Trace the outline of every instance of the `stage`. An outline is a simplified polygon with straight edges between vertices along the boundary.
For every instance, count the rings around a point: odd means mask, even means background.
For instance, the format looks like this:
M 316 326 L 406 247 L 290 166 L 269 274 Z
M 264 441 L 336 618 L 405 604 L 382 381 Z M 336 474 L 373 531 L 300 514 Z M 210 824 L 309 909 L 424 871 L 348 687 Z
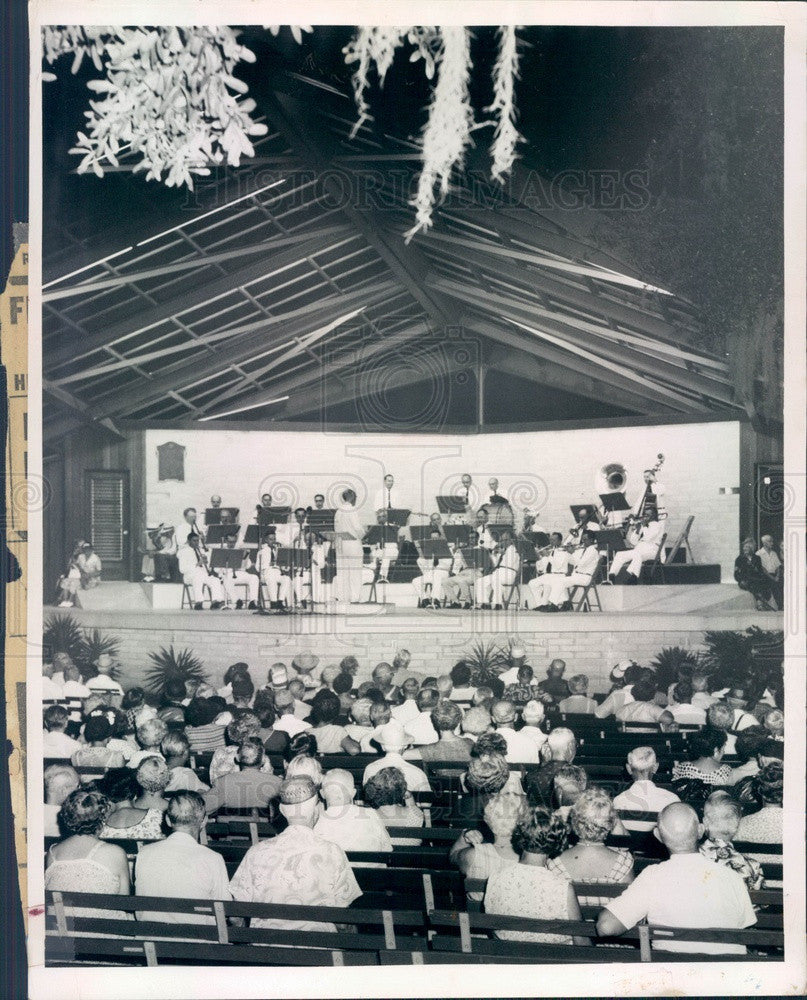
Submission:
M 607 672 L 619 659 L 630 658 L 649 663 L 663 647 L 701 648 L 705 630 L 744 630 L 753 624 L 772 631 L 783 627 L 780 613 L 754 611 L 750 597 L 732 585 L 620 587 L 600 587 L 603 612 L 546 614 L 514 608 L 504 611 L 421 610 L 392 602 L 394 585 L 388 586 L 388 603 L 351 605 L 349 613 L 262 614 L 236 610 L 200 611 L 150 607 L 143 584 L 109 583 L 95 591 L 81 593 L 83 602 L 94 606 L 74 609 L 45 608 L 45 619 L 54 614 L 71 613 L 82 627 L 119 637 L 121 667 L 127 685 L 142 683 L 151 654 L 161 647 L 190 648 L 202 661 L 216 684 L 229 664 L 241 659 L 250 664 L 254 678 L 261 684 L 272 661 L 289 661 L 296 653 L 307 650 L 318 655 L 322 663 L 335 663 L 348 654 L 355 655 L 361 664 L 359 680 L 366 679 L 375 663 L 391 659 L 400 647 L 413 653 L 412 668 L 423 673 L 444 673 L 477 643 L 505 644 L 516 636 L 526 647 L 529 661 L 540 675 L 549 659 L 557 655 L 568 661 L 567 673 L 587 672 L 594 691 L 607 690 Z

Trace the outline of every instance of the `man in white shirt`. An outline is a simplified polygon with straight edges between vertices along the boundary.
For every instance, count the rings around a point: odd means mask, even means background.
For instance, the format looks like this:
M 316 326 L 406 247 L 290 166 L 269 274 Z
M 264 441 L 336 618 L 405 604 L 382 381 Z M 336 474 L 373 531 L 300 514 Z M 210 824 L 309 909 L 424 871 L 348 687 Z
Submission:
M 551 579 L 548 597 L 548 603 L 540 607 L 550 611 L 559 610 L 563 606 L 570 610 L 569 596 L 575 587 L 588 585 L 599 564 L 600 556 L 593 533 L 586 531 L 582 535 L 581 546 L 574 554 L 571 561 L 572 571 L 570 575 L 566 576 L 551 574 Z
M 522 713 L 523 726 L 518 734 L 533 741 L 539 752 L 541 747 L 547 742 L 548 736 L 539 728 L 545 717 L 544 705 L 536 700 L 531 700 L 523 706 Z
M 507 746 L 506 760 L 510 763 L 540 764 L 539 748 L 535 740 L 528 735 L 524 735 L 513 728 L 516 717 L 515 707 L 511 702 L 504 700 L 495 701 L 491 708 L 491 716 L 497 733 L 505 739 Z
M 403 683 L 401 687 L 401 692 L 405 700 L 399 705 L 392 707 L 391 711 L 392 719 L 400 723 L 404 727 L 420 715 L 416 700 L 419 689 L 419 681 L 413 677 L 409 677 Z
M 643 471 L 644 489 L 632 506 L 632 513 L 637 516 L 641 516 L 644 512 L 645 508 L 649 506 L 655 507 L 660 517 L 667 517 L 664 497 L 667 491 L 662 484 L 657 481 L 656 474 L 653 469 L 647 469 Z
M 659 765 L 655 751 L 650 747 L 637 747 L 627 755 L 626 769 L 634 780 L 630 787 L 614 797 L 614 807 L 618 810 L 649 813 L 653 817 L 646 821 L 634 820 L 624 820 L 625 828 L 645 831 L 653 829 L 655 825 L 655 815 L 667 806 L 680 800 L 676 793 L 657 787 L 653 781 Z
M 120 684 L 112 678 L 111 674 L 116 665 L 109 653 L 101 653 L 94 664 L 98 672 L 97 676 L 89 679 L 86 684 L 91 693 L 109 694 L 118 699 L 122 698 L 124 692 Z M 116 701 L 115 707 L 120 703 Z
M 439 692 L 432 688 L 426 688 L 418 692 L 416 699 L 416 705 L 418 709 L 418 715 L 405 724 L 404 728 L 410 743 L 416 746 L 428 745 L 437 742 L 439 737 L 432 724 L 431 713 L 439 701 Z
M 81 673 L 78 667 L 71 661 L 65 665 L 63 674 L 64 680 L 63 689 L 63 697 L 67 699 L 82 699 L 87 697 L 92 693 L 89 687 L 82 682 Z
M 476 580 L 475 595 L 476 603 L 483 608 L 501 609 L 503 604 L 503 587 L 511 588 L 517 581 L 520 568 L 520 557 L 517 549 L 513 542 L 512 532 L 508 529 L 502 529 L 497 549 L 500 555 L 494 557 L 492 571 Z
M 375 493 L 373 509 L 376 513 L 381 510 L 387 510 L 399 508 L 401 506 L 398 500 L 398 492 L 394 487 L 394 478 L 391 474 L 387 474 L 384 478 L 382 488 Z
M 256 566 L 262 583 L 268 590 L 271 607 L 277 607 L 281 604 L 287 606 L 291 603 L 291 580 L 289 576 L 282 573 L 277 563 L 276 556 L 277 537 L 266 534 L 256 557 Z
M 171 797 L 165 813 L 165 822 L 173 831 L 166 839 L 141 847 L 137 855 L 135 871 L 135 892 L 136 896 L 228 901 L 231 897 L 228 876 L 223 856 L 198 843 L 199 834 L 207 819 L 204 801 L 198 793 L 191 791 L 179 791 Z M 137 911 L 138 919 L 170 923 L 215 924 L 215 917 L 211 915 L 157 911 Z
M 708 711 L 709 707 L 719 699 L 713 694 L 709 693 L 708 689 L 709 681 L 708 675 L 696 673 L 692 675 L 691 681 L 693 690 L 692 703 L 695 707 Z
M 397 721 L 390 721 L 379 730 L 376 736 L 378 742 L 384 752 L 385 756 L 368 764 L 363 773 L 362 782 L 363 786 L 377 772 L 386 767 L 396 767 L 401 771 L 406 782 L 407 788 L 410 792 L 429 792 L 431 787 L 425 773 L 419 768 L 404 759 L 402 753 L 411 744 L 403 727 Z
M 514 643 L 510 649 L 509 662 L 513 665 L 499 675 L 499 679 L 505 686 L 517 683 L 520 668 L 526 663 L 526 651 L 523 645 L 519 643 Z
M 673 688 L 672 692 L 673 698 L 672 702 L 667 706 L 676 723 L 687 725 L 706 725 L 706 710 L 693 703 L 693 692 L 691 683 L 687 681 L 679 681 Z
M 44 809 L 44 836 L 61 836 L 57 820 L 58 814 L 64 801 L 74 791 L 80 786 L 80 779 L 76 770 L 71 765 L 53 764 L 44 769 L 45 802 Z
M 601 719 L 609 717 L 625 704 L 633 700 L 631 692 L 633 681 L 641 675 L 641 668 L 633 661 L 623 660 L 616 664 L 609 675 L 613 685 L 612 689 L 604 700 L 594 712 L 595 717 Z
M 168 546 L 163 551 L 177 554 L 180 548 L 187 545 L 188 541 L 189 535 L 197 535 L 203 544 L 204 529 L 199 526 L 197 522 L 197 512 L 195 508 L 190 507 L 183 510 L 183 520 L 174 527 L 173 535 Z
M 657 835 L 671 855 L 668 861 L 646 867 L 626 890 L 601 911 L 597 921 L 597 933 L 602 936 L 619 936 L 645 918 L 650 925 L 678 928 L 741 929 L 754 925 L 756 918 L 743 877 L 730 869 L 704 857 L 698 852 L 698 842 L 703 831 L 693 808 L 679 801 L 665 807 L 658 817 Z M 714 954 L 745 954 L 745 946 L 733 944 L 655 940 L 653 946 L 656 951 L 695 952 Z
M 609 574 L 610 579 L 619 582 L 622 578 L 617 579 L 623 569 L 626 576 L 637 580 L 641 573 L 642 565 L 646 561 L 655 559 L 660 547 L 664 530 L 663 523 L 658 519 L 655 508 L 649 508 L 644 514 L 636 543 L 632 549 L 615 553 L 613 557 Z
M 299 733 L 311 728 L 310 723 L 297 718 L 294 713 L 295 701 L 293 694 L 287 689 L 278 691 L 275 695 L 275 705 L 278 717 L 272 727 L 275 732 L 285 732 L 290 738 Z
M 64 698 L 63 686 L 54 679 L 54 664 L 51 662 L 44 662 L 42 667 L 43 675 L 42 697 L 43 701 L 58 701 Z
M 477 511 L 475 528 L 476 538 L 476 545 L 491 551 L 496 547 L 496 541 L 489 530 L 488 523 L 489 516 L 487 509 L 483 507 Z
M 44 730 L 43 737 L 43 757 L 48 758 L 70 759 L 75 751 L 81 748 L 81 743 L 65 734 L 69 719 L 67 708 L 61 705 L 49 705 L 43 713 Z
M 527 592 L 526 599 L 529 607 L 535 608 L 547 602 L 549 586 L 552 574 L 565 577 L 570 561 L 570 554 L 563 546 L 561 533 L 553 532 L 550 536 L 551 547 L 547 553 L 536 562 L 536 576 L 527 585 Z
M 622 706 L 616 713 L 616 720 L 623 722 L 671 725 L 674 720 L 671 713 L 654 702 L 657 689 L 655 678 L 647 671 L 632 687 L 632 701 Z
M 313 827 L 315 833 L 346 851 L 392 851 L 392 843 L 383 822 L 374 809 L 354 805 L 355 785 L 353 776 L 348 770 L 334 769 L 325 772 L 320 791 L 326 807 Z
M 726 695 L 725 700 L 732 709 L 734 713 L 733 722 L 731 728 L 735 733 L 758 724 L 756 718 L 746 711 L 748 700 L 746 690 L 740 685 L 738 685 L 728 691 Z
M 93 546 L 88 542 L 84 542 L 82 546 L 81 551 L 76 558 L 76 563 L 81 574 L 81 585 L 83 589 L 90 589 L 99 586 L 101 581 L 102 565 L 100 558 L 94 550 Z
M 225 597 L 221 580 L 211 571 L 206 548 L 199 534 L 189 534 L 187 543 L 180 546 L 177 552 L 179 570 L 186 586 L 190 587 L 195 610 L 202 610 L 205 590 L 209 592 L 212 610 L 223 606 Z

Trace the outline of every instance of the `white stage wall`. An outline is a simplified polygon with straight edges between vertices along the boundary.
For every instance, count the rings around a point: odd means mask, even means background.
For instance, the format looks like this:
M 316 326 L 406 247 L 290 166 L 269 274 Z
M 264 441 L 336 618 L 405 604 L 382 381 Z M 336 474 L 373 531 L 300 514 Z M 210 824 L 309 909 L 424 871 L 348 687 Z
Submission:
M 436 509 L 435 495 L 456 492 L 462 472 L 470 472 L 477 487 L 485 491 L 489 477 L 499 478 L 499 490 L 516 506 L 540 508 L 539 530 L 567 529 L 571 524 L 570 504 L 593 501 L 595 473 L 607 462 L 621 462 L 628 470 L 627 499 L 632 502 L 642 489 L 642 470 L 655 464 L 657 452 L 666 455 L 658 480 L 665 486 L 669 537 L 675 538 L 689 514 L 696 516 L 690 538 L 697 562 L 721 563 L 724 580 L 731 580 L 738 547 L 739 495 L 730 491 L 739 487 L 740 425 L 737 421 L 610 428 L 534 431 L 469 435 L 368 435 L 272 430 L 148 430 L 145 435 L 146 524 L 180 523 L 184 507 L 195 506 L 202 512 L 212 494 L 220 493 L 224 506 L 238 506 L 250 523 L 261 494 L 270 491 L 275 505 L 312 505 L 315 492 L 326 493 L 326 506 L 337 506 L 340 491 L 350 484 L 368 524 L 375 520 L 372 505 L 386 472 L 395 475 L 397 504 L 427 514 Z M 157 446 L 172 441 L 185 447 L 185 482 L 158 481 Z

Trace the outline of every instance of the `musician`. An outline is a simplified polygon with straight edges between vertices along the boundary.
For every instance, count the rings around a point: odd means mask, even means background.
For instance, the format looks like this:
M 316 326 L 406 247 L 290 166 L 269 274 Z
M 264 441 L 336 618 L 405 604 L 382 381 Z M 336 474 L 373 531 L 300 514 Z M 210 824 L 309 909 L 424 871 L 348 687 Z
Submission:
M 441 559 L 434 556 L 427 559 L 420 556 L 417 560 L 417 564 L 421 572 L 421 576 L 414 578 L 412 584 L 416 591 L 418 598 L 418 608 L 427 607 L 436 607 L 442 602 L 444 594 L 444 585 L 449 576 L 453 558 Z M 442 521 L 439 513 L 430 515 L 430 540 L 437 540 L 445 538 L 442 528 Z M 430 584 L 431 589 L 430 596 L 427 596 L 427 588 Z
M 447 606 L 454 608 L 461 608 L 469 609 L 472 605 L 476 581 L 482 574 L 482 570 L 468 566 L 460 549 L 458 546 L 452 556 L 448 579 L 443 581 L 443 589 L 446 599 Z
M 643 562 L 655 559 L 660 547 L 663 534 L 663 524 L 658 518 L 658 514 L 654 505 L 647 503 L 644 508 L 639 527 L 626 535 L 626 541 L 632 545 L 631 549 L 615 553 L 612 560 L 609 577 L 614 582 L 626 582 L 635 583 L 639 578 Z M 622 571 L 622 578 L 616 579 Z
M 314 509 L 319 510 L 324 509 L 325 505 L 325 495 L 319 493 L 314 496 Z
M 263 536 L 261 544 L 256 557 L 256 567 L 262 584 L 266 586 L 270 596 L 270 607 L 277 609 L 287 607 L 291 601 L 291 580 L 289 576 L 282 573 L 277 563 L 276 555 L 278 546 L 272 532 L 266 532 Z
M 341 495 L 341 506 L 336 511 L 334 519 L 335 524 L 337 565 L 336 586 L 336 599 L 344 604 L 360 602 L 362 586 L 363 549 L 361 540 L 365 534 L 356 507 L 356 492 L 348 487 Z
M 517 581 L 520 568 L 520 557 L 514 542 L 512 531 L 505 527 L 500 533 L 499 541 L 493 549 L 493 566 L 490 572 L 476 580 L 475 589 L 476 604 L 485 609 L 501 610 L 503 603 L 502 586 L 512 586 Z
M 491 551 L 496 547 L 496 542 L 491 533 L 488 527 L 489 513 L 487 508 L 483 506 L 477 511 L 475 528 L 476 536 L 476 544 Z
M 307 548 L 308 523 L 306 508 L 298 507 L 292 513 L 287 524 L 276 526 L 276 538 L 281 547 L 300 549 Z
M 595 532 L 599 530 L 600 524 L 596 519 L 596 515 L 593 508 L 585 507 L 578 510 L 577 520 L 574 526 L 569 532 L 564 540 L 564 545 L 574 544 L 579 545 L 583 531 Z
M 205 590 L 209 592 L 212 610 L 223 607 L 225 597 L 221 580 L 209 567 L 206 548 L 200 534 L 189 531 L 186 534 L 186 543 L 179 546 L 177 553 L 179 569 L 185 583 L 191 590 L 195 610 L 202 610 Z
M 634 504 L 632 510 L 637 517 L 641 517 L 647 505 L 655 507 L 659 518 L 663 520 L 668 515 L 662 499 L 666 492 L 664 488 L 657 480 L 657 474 L 655 469 L 650 468 L 643 471 L 644 487 L 643 491 Z
M 378 511 L 382 509 L 389 510 L 400 506 L 397 498 L 398 494 L 394 487 L 394 477 L 390 474 L 384 475 L 383 487 L 375 493 L 373 510 Z
M 329 603 L 332 599 L 334 569 L 333 548 L 330 541 L 317 532 L 313 537 L 311 548 L 311 598 L 314 604 Z
M 259 595 L 260 578 L 247 551 L 241 550 L 242 560 L 240 569 L 236 570 L 222 568 L 215 571 L 221 580 L 227 603 L 227 607 L 235 606 L 239 611 L 243 606 L 244 601 L 236 596 L 236 585 L 246 585 L 248 589 L 248 607 L 251 611 L 256 609 Z M 237 537 L 236 533 L 225 537 L 223 548 L 234 550 Z
M 457 525 L 466 524 L 470 526 L 474 526 L 476 522 L 475 513 L 475 505 L 477 502 L 477 491 L 473 484 L 471 474 L 464 473 L 461 477 L 461 487 L 458 495 L 463 504 L 463 511 L 452 513 L 447 520 L 447 524 Z
M 272 506 L 272 499 L 271 494 L 265 493 L 261 495 L 259 507 L 263 507 L 267 508 Z
M 487 502 L 489 504 L 497 504 L 510 506 L 509 501 L 498 493 L 499 482 L 496 478 L 491 478 L 488 483 L 488 487 L 490 492 Z
M 210 499 L 210 508 L 214 509 L 218 509 L 221 507 L 222 501 L 221 497 L 218 495 L 213 495 Z
M 582 534 L 581 543 L 571 558 L 571 575 L 551 574 L 551 578 L 546 602 L 538 607 L 538 611 L 548 611 L 571 610 L 569 596 L 574 587 L 588 585 L 599 563 L 600 557 L 594 533 L 586 529 Z
M 529 607 L 536 608 L 548 602 L 548 593 L 552 582 L 551 578 L 552 574 L 566 578 L 571 558 L 571 553 L 563 545 L 562 533 L 553 531 L 550 536 L 550 544 L 547 549 L 539 550 L 545 553 L 536 562 L 536 577 L 527 584 L 527 603 Z
M 190 535 L 197 535 L 202 541 L 202 549 L 206 551 L 206 547 L 203 537 L 204 532 L 200 528 L 197 522 L 197 513 L 196 509 L 192 507 L 188 507 L 183 512 L 183 521 L 174 528 L 173 537 L 168 547 L 164 551 L 178 555 L 178 549 L 185 544 L 184 541 Z
M 386 583 L 388 576 L 391 562 L 399 556 L 399 548 L 396 541 L 391 537 L 388 541 L 374 545 L 371 550 L 371 558 L 378 569 L 378 577 L 372 576 L 370 583 L 374 577 L 378 583 Z M 382 508 L 377 511 L 377 525 L 387 526 L 387 509 Z M 397 531 L 393 529 L 389 535 L 397 535 Z

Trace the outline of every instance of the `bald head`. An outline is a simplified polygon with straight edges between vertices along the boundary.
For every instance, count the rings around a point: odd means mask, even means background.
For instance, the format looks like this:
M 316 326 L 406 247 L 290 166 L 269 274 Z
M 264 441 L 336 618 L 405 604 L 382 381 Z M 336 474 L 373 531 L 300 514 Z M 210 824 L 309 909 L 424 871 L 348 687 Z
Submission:
M 692 807 L 684 803 L 678 802 L 666 806 L 659 814 L 657 826 L 659 838 L 671 854 L 690 853 L 696 853 L 701 830 L 697 814 Z

